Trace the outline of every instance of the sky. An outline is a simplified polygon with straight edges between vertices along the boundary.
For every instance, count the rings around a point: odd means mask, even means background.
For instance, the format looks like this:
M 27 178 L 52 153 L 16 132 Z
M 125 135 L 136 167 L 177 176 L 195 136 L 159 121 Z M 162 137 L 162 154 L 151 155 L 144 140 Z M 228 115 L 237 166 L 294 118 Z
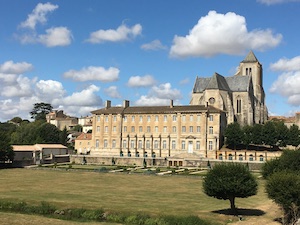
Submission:
M 300 0 L 187 0 L 62 0 L 44 1 L 0 0 L 0 121 L 5 122 L 17 116 L 28 120 L 34 103 L 44 102 L 52 105 L 54 109 L 63 110 L 65 114 L 78 117 L 90 115 L 91 111 L 104 107 L 105 100 L 111 100 L 112 105 L 121 105 L 124 100 L 129 100 L 131 106 L 168 105 L 171 99 L 178 105 L 188 105 L 190 100 L 194 83 L 197 76 L 210 77 L 216 72 L 224 76 L 234 75 L 240 62 L 245 58 L 248 52 L 252 50 L 263 67 L 263 83 L 266 96 L 266 102 L 270 115 L 292 116 L 300 110 Z

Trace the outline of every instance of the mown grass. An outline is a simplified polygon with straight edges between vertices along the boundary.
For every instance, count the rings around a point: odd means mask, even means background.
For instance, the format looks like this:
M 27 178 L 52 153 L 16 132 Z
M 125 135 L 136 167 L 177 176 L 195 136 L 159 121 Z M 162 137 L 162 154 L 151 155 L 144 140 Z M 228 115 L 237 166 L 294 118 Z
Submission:
M 8 170 L 0 170 L 0 199 L 24 201 L 30 204 L 37 204 L 43 201 L 48 202 L 62 208 L 102 208 L 107 211 L 130 213 L 146 213 L 152 215 L 174 215 L 179 216 L 194 215 L 214 221 L 225 223 L 234 218 L 211 212 L 229 208 L 229 202 L 208 197 L 202 192 L 202 178 L 190 176 L 156 176 L 102 173 L 74 171 L 37 170 L 25 169 L 12 169 Z M 259 209 L 261 205 L 272 204 L 264 192 L 264 181 L 259 181 L 260 185 L 258 195 L 245 199 L 237 199 L 236 203 L 237 207 L 249 209 Z

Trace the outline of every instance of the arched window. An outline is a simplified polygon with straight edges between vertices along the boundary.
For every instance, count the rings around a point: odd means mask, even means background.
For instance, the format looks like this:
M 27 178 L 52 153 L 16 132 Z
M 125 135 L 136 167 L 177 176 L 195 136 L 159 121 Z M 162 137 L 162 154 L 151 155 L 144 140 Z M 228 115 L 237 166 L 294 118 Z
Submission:
M 262 155 L 259 156 L 259 161 L 264 161 L 264 156 Z
M 253 161 L 253 155 L 251 153 L 249 156 L 249 161 Z
M 241 100 L 240 96 L 238 96 L 236 102 L 237 100 L 236 105 L 236 110 L 237 114 L 241 113 L 242 104 L 242 100 Z
M 228 157 L 229 160 L 233 160 L 233 158 L 232 154 L 229 154 Z
M 243 155 L 241 154 L 239 154 L 239 161 L 243 161 Z
M 219 160 L 223 160 L 223 155 L 221 154 L 219 154 Z

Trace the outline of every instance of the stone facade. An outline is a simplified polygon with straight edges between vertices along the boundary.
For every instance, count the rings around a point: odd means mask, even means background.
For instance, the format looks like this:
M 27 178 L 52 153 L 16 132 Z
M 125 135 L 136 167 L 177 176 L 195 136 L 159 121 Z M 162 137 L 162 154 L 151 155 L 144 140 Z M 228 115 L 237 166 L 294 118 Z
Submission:
M 217 73 L 216 73 L 210 78 L 197 77 L 194 85 L 192 97 L 190 103 L 192 105 L 201 105 L 208 104 L 225 111 L 227 115 L 227 124 L 237 122 L 243 125 L 252 125 L 258 123 L 264 123 L 268 117 L 268 112 L 265 103 L 265 95 L 262 82 L 263 78 L 263 71 L 262 66 L 257 59 L 252 50 L 240 64 L 237 73 L 233 76 L 229 77 L 225 77 Z

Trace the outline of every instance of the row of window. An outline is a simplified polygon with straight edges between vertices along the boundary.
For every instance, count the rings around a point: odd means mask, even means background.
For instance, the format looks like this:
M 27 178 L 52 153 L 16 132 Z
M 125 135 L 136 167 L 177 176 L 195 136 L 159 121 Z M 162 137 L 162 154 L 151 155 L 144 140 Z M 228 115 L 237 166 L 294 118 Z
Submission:
M 239 154 L 238 156 L 238 160 L 241 161 L 245 160 L 244 159 L 244 155 L 243 154 Z M 254 161 L 254 157 L 251 153 L 248 157 L 249 162 L 250 161 Z M 231 154 L 228 155 L 228 160 L 233 160 L 233 155 Z M 259 161 L 264 161 L 264 156 L 262 155 L 259 156 Z M 223 160 L 223 155 L 221 154 L 219 154 L 219 160 Z
M 181 121 L 184 122 L 186 121 L 186 115 L 182 115 L 181 117 Z M 190 115 L 189 117 L 189 121 L 193 122 L 194 120 L 194 115 Z M 155 123 L 156 122 L 159 122 L 159 117 L 157 114 L 154 118 Z M 151 117 L 149 114 L 146 118 L 147 122 L 151 122 Z M 169 121 L 168 120 L 168 116 L 166 115 L 164 115 L 163 120 L 165 122 Z M 172 117 L 172 121 L 177 121 L 177 115 L 173 115 Z M 104 117 L 104 121 L 107 122 L 109 121 L 109 116 L 107 115 Z M 133 115 L 132 117 L 131 115 L 131 121 L 134 122 L 135 122 L 136 118 L 137 117 Z M 144 116 L 139 116 L 139 122 L 143 122 Z M 199 123 L 201 119 L 201 115 L 197 115 L 197 120 Z M 126 122 L 128 121 L 128 116 L 124 116 L 123 121 Z M 115 114 L 113 117 L 113 121 L 115 122 L 117 121 L 117 117 Z M 213 115 L 209 115 L 209 121 L 213 121 Z M 101 121 L 100 120 L 100 115 L 98 115 L 97 118 L 97 122 Z
M 182 126 L 181 128 L 181 132 L 184 133 L 188 132 L 193 133 L 194 131 L 194 126 L 189 126 L 187 132 L 187 128 L 186 126 Z M 168 127 L 164 125 L 162 133 L 167 133 L 168 131 Z M 196 133 L 200 133 L 201 132 L 201 128 L 200 126 L 196 126 Z M 209 126 L 209 134 L 213 134 L 213 126 Z M 177 132 L 177 128 L 176 126 L 172 126 L 172 132 L 175 133 Z M 131 128 L 130 132 L 136 132 L 136 128 L 135 126 L 131 126 Z M 146 132 L 149 133 L 151 132 L 151 127 L 149 126 L 146 127 Z M 154 127 L 154 132 L 157 133 L 159 132 L 159 127 L 157 126 Z M 143 132 L 143 126 L 139 126 L 138 128 L 138 132 Z M 115 126 L 112 127 L 112 132 L 117 132 L 117 127 Z M 123 132 L 128 132 L 127 126 L 124 126 L 123 128 Z M 104 128 L 104 132 L 107 133 L 108 133 L 108 126 L 105 126 Z M 97 126 L 96 128 L 96 132 L 100 132 L 100 126 Z
M 130 143 L 125 139 L 122 144 L 123 149 L 125 149 L 129 148 L 133 149 L 136 147 L 136 143 L 138 149 L 144 149 L 142 148 L 149 149 L 151 148 L 151 144 L 150 140 L 146 140 L 144 144 L 142 140 L 138 140 L 138 142 L 135 141 L 137 140 L 131 140 Z M 160 141 L 156 140 L 154 140 L 153 145 L 153 149 L 167 149 L 168 143 L 167 145 L 167 140 L 162 140 L 162 146 L 160 146 Z M 191 141 L 183 141 L 185 140 L 181 141 L 181 149 L 184 150 L 186 149 L 187 145 L 186 143 L 193 145 L 193 142 Z M 172 140 L 170 145 L 171 149 L 176 149 L 176 140 Z M 108 140 L 106 139 L 104 139 L 103 144 L 103 148 L 108 148 Z M 208 149 L 211 150 L 213 149 L 213 141 L 209 141 L 208 144 Z M 196 141 L 196 150 L 200 150 L 200 141 Z M 112 141 L 112 148 L 116 148 L 116 141 L 114 138 Z M 96 141 L 96 148 L 99 148 L 100 146 L 100 142 L 98 138 Z M 145 146 L 142 145 L 145 144 Z M 127 145 L 130 144 L 129 146 Z

